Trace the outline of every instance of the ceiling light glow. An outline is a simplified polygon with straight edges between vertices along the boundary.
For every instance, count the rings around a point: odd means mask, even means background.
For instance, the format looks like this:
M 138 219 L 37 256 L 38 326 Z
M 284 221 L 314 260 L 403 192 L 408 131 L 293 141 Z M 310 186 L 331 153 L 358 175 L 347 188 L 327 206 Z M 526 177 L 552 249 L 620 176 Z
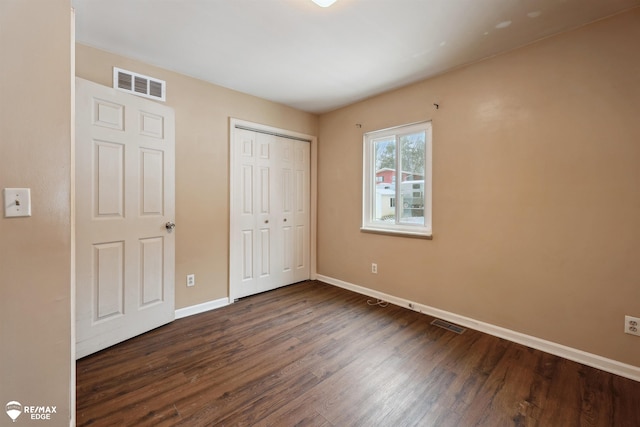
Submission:
M 319 6 L 322 7 L 328 7 L 332 5 L 336 0 L 311 0 Z
M 497 29 L 501 29 L 509 27 L 512 23 L 512 21 L 508 20 L 498 23 L 495 27 Z

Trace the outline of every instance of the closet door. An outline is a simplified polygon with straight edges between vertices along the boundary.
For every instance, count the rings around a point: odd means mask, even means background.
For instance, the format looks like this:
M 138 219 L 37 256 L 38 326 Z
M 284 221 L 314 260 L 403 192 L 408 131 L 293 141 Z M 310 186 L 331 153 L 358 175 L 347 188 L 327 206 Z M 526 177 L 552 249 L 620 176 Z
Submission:
M 310 143 L 292 140 L 291 157 L 291 186 L 292 196 L 288 207 L 291 219 L 285 222 L 291 224 L 292 254 L 291 264 L 292 274 L 290 284 L 309 279 L 310 275 L 310 154 Z
M 276 175 L 276 180 L 281 186 L 275 199 L 277 204 L 277 221 L 276 225 L 278 238 L 275 244 L 282 257 L 281 263 L 277 264 L 279 278 L 282 283 L 287 284 L 295 283 L 309 278 L 309 258 L 310 234 L 309 230 L 310 210 L 310 182 L 309 175 L 310 153 L 310 144 L 302 141 L 278 137 L 276 144 L 277 153 L 275 164 L 277 164 Z
M 309 208 L 310 196 L 309 163 L 310 143 L 250 130 L 232 128 L 231 159 L 230 264 L 230 296 L 232 300 L 304 280 L 309 279 Z

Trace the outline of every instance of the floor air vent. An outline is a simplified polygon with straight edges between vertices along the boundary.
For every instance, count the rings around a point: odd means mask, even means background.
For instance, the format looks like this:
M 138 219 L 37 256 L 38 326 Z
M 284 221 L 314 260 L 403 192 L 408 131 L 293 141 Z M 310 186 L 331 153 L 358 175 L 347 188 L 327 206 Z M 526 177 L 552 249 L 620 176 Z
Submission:
M 165 101 L 166 93 L 166 82 L 162 80 L 157 79 L 137 73 L 114 67 L 113 70 L 113 87 L 120 90 L 136 95 L 161 101 Z
M 440 319 L 434 319 L 431 323 L 431 325 L 434 325 L 448 330 L 458 334 L 461 334 L 466 331 L 466 328 L 456 325 Z

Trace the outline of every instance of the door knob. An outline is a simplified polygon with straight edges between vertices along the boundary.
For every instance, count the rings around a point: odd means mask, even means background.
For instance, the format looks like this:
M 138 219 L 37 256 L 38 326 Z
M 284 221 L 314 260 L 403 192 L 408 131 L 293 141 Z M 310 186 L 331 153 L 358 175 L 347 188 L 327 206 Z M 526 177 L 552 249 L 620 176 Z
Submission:
M 269 223 L 269 220 L 265 220 L 264 223 L 267 224 Z
M 169 231 L 173 230 L 176 226 L 177 225 L 173 222 L 170 221 L 165 224 L 165 228 Z

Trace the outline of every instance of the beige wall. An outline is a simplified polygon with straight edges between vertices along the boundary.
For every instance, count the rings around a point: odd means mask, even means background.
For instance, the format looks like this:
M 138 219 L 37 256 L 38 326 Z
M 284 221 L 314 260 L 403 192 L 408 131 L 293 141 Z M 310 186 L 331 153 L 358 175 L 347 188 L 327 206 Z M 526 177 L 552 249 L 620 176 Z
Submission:
M 640 59 L 635 48 L 640 37 L 640 9 L 322 116 L 317 129 L 318 117 L 87 47 L 77 46 L 78 76 L 110 86 L 112 65 L 164 78 L 169 83 L 167 104 L 175 108 L 177 120 L 177 308 L 227 296 L 228 234 L 228 116 L 320 136 L 319 271 L 323 274 L 625 362 L 640 367 L 640 339 L 621 333 L 624 313 L 640 316 L 640 224 L 640 121 L 636 120 L 640 103 Z M 69 1 L 43 1 L 2 0 L 0 12 L 0 187 L 28 187 L 32 189 L 33 217 L 0 220 L 0 263 L 2 296 L 0 306 L 0 405 L 10 400 L 58 407 L 52 425 L 69 425 L 71 381 L 71 179 L 70 32 Z M 434 125 L 434 241 L 428 241 L 360 233 L 361 132 L 431 118 Z M 190 290 L 184 286 L 184 275 L 195 272 L 198 285 Z M 368 274 L 370 262 L 378 262 L 379 275 Z M 36 425 L 23 416 L 20 425 Z M 437 100 L 442 108 L 436 112 L 431 104 Z
M 228 159 L 229 117 L 241 119 L 312 135 L 317 135 L 317 116 L 244 94 L 86 46 L 78 44 L 76 48 L 76 76 L 108 86 L 112 85 L 112 66 L 167 80 L 167 97 L 166 104 L 175 109 L 176 118 L 176 307 L 180 308 L 228 297 L 229 174 Z M 196 287 L 186 288 L 186 274 L 196 274 Z
M 1 0 L 0 5 L 0 189 L 7 187 L 31 187 L 32 217 L 7 219 L 0 213 L 0 357 L 0 424 L 9 426 L 10 420 L 4 412 L 7 401 L 15 400 L 25 405 L 56 406 L 56 412 L 46 426 L 68 426 L 70 418 L 70 393 L 76 390 L 71 378 L 71 209 L 70 205 L 71 171 L 71 6 L 69 1 L 45 1 Z M 44 421 L 32 421 L 23 413 L 18 420 L 19 425 L 42 425 Z
M 640 338 L 623 334 L 624 314 L 640 316 L 640 54 L 640 8 L 443 75 L 321 116 L 319 134 L 318 273 L 640 367 Z M 433 119 L 433 241 L 359 233 L 361 210 L 362 132 L 423 120 Z M 378 263 L 379 275 L 370 274 L 370 263 Z

